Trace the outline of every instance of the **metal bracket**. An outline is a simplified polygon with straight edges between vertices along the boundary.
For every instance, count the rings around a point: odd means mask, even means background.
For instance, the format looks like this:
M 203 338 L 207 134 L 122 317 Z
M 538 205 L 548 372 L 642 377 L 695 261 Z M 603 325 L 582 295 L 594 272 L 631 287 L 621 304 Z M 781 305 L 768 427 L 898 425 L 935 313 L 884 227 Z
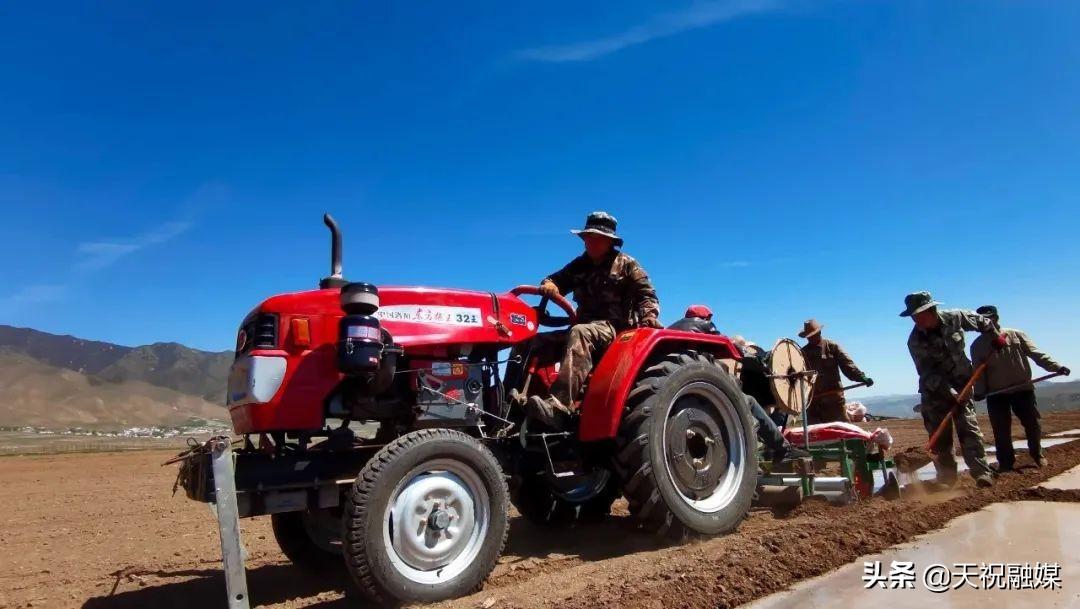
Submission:
M 816 475 L 812 456 L 798 459 L 792 463 L 792 468 L 794 472 L 800 476 L 807 477 L 812 477 Z
M 214 481 L 216 510 L 228 598 L 228 609 L 249 609 L 250 605 L 247 586 L 243 552 L 240 539 L 239 517 L 235 484 L 233 455 L 228 437 L 220 437 L 212 440 L 212 451 L 211 456 Z
M 544 433 L 538 434 L 542 441 L 547 459 L 549 463 L 551 473 L 555 478 L 559 478 L 573 476 L 575 472 L 569 471 L 559 472 L 555 471 L 555 467 L 551 455 L 547 438 L 550 437 L 569 437 L 569 432 L 559 432 L 555 433 Z

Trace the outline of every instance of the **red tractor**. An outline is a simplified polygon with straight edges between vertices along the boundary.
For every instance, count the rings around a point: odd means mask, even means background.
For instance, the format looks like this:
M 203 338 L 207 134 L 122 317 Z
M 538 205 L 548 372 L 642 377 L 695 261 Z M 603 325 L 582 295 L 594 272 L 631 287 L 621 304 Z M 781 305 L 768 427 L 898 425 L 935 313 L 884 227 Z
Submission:
M 273 296 L 259 304 L 241 323 L 228 391 L 228 406 L 235 432 L 244 438 L 235 453 L 236 506 L 241 517 L 270 514 L 279 547 L 297 566 L 318 569 L 342 558 L 362 592 L 380 601 L 433 601 L 469 594 L 484 584 L 504 546 L 510 505 L 536 524 L 562 524 L 606 516 L 617 497 L 625 495 L 636 527 L 675 540 L 689 533 L 712 535 L 732 531 L 747 514 L 757 479 L 756 439 L 739 384 L 729 371 L 740 354 L 728 337 L 643 328 L 623 331 L 596 363 L 572 431 L 547 431 L 525 416 L 509 395 L 546 394 L 556 374 L 554 359 L 545 355 L 543 327 L 556 328 L 575 323 L 574 307 L 562 297 L 527 304 L 521 296 L 539 294 L 534 286 L 521 286 L 503 294 L 438 288 L 374 286 L 342 279 L 340 233 L 332 218 L 324 217 L 332 235 L 332 274 L 315 290 Z M 207 452 L 195 451 L 182 462 L 180 481 L 192 499 L 215 502 L 213 473 Z M 563 311 L 557 318 L 547 311 L 551 303 Z

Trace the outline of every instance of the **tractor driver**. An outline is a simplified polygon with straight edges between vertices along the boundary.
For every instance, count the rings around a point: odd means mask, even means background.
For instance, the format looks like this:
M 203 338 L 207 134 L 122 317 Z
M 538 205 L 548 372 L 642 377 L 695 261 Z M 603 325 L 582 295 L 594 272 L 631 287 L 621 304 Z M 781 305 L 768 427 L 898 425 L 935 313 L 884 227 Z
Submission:
M 570 231 L 583 239 L 585 252 L 542 281 L 539 287 L 542 295 L 550 297 L 572 293 L 577 306 L 577 323 L 564 334 L 566 343 L 557 378 L 551 387 L 551 397 L 530 396 L 525 404 L 525 411 L 532 418 L 554 429 L 564 429 L 575 406 L 584 396 L 584 384 L 593 366 L 594 358 L 608 347 L 620 331 L 636 327 L 660 328 L 658 298 L 646 272 L 636 260 L 620 250 L 623 241 L 616 233 L 617 220 L 607 212 L 597 211 L 588 215 L 584 229 Z

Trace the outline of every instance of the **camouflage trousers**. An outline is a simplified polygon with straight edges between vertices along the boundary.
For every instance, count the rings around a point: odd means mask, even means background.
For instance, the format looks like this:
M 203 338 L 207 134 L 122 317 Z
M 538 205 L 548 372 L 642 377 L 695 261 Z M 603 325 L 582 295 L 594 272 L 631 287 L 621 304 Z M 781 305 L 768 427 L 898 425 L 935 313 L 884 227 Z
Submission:
M 608 347 L 617 335 L 614 327 L 609 321 L 595 321 L 573 325 L 567 333 L 560 335 L 565 337 L 565 346 L 557 378 L 551 387 L 551 393 L 569 412 L 573 409 L 575 402 L 579 402 L 584 396 L 585 382 L 593 367 L 594 357 Z
M 846 401 L 842 395 L 833 395 L 818 399 L 813 399 L 807 409 L 807 424 L 827 423 L 842 421 L 848 421 L 846 406 Z
M 990 470 L 986 460 L 982 434 L 977 421 L 973 403 L 969 400 L 953 418 L 952 426 L 960 442 L 964 460 L 972 477 L 977 479 L 990 474 Z M 957 464 L 953 452 L 953 434 L 951 430 L 942 434 L 933 450 L 938 482 L 949 484 L 955 483 L 957 475 Z M 925 428 L 929 434 L 933 434 L 955 404 L 951 394 L 942 396 L 923 395 L 921 411 Z

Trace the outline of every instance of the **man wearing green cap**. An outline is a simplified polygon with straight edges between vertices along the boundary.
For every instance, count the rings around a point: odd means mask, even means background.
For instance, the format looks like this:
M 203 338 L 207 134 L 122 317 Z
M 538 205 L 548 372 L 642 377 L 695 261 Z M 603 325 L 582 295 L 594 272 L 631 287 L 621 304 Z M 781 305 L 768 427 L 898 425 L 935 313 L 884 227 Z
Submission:
M 584 384 L 593 366 L 594 357 L 608 347 L 618 333 L 629 328 L 640 327 L 660 328 L 658 299 L 647 274 L 637 261 L 620 250 L 623 241 L 616 233 L 617 220 L 605 211 L 589 213 L 584 229 L 570 231 L 583 239 L 585 252 L 541 282 L 539 291 L 548 297 L 573 293 L 577 308 L 577 322 L 565 336 L 566 345 L 556 381 L 552 385 L 550 397 L 531 396 L 524 406 L 528 415 L 550 427 L 558 429 L 564 428 L 574 405 L 584 396 Z
M 932 435 L 951 410 L 957 406 L 956 397 L 973 375 L 973 367 L 966 353 L 964 331 L 977 331 L 989 336 L 992 345 L 999 349 L 1005 343 L 1003 338 L 989 319 L 971 311 L 957 310 L 938 310 L 938 305 L 929 292 L 916 292 L 905 297 L 905 309 L 899 316 L 913 318 L 914 326 L 908 340 L 908 347 L 919 376 L 919 391 L 922 399 L 921 412 L 926 430 Z M 986 461 L 982 435 L 977 422 L 973 403 L 969 398 L 960 408 L 953 421 L 965 461 L 973 478 L 980 487 L 992 486 L 993 481 L 989 467 Z M 951 485 L 956 481 L 957 465 L 952 453 L 952 433 L 942 435 L 933 449 L 938 482 Z
M 977 337 L 970 348 L 974 366 L 987 362 L 986 373 L 976 382 L 974 394 L 976 402 L 985 399 L 996 446 L 999 472 L 1011 471 L 1015 463 L 1015 453 L 1012 443 L 1012 416 L 1014 412 L 1024 428 L 1030 456 L 1038 467 L 1045 467 L 1046 461 L 1041 449 L 1041 428 L 1034 387 L 1030 382 L 1032 375 L 1029 358 L 1048 372 L 1069 375 L 1070 370 L 1039 349 L 1026 333 L 1015 329 L 1001 328 L 997 306 L 987 305 L 978 308 L 976 312 L 990 319 L 1006 340 L 1006 346 L 997 351 L 985 336 Z M 1006 389 L 1010 391 L 984 397 L 989 393 L 999 392 Z

